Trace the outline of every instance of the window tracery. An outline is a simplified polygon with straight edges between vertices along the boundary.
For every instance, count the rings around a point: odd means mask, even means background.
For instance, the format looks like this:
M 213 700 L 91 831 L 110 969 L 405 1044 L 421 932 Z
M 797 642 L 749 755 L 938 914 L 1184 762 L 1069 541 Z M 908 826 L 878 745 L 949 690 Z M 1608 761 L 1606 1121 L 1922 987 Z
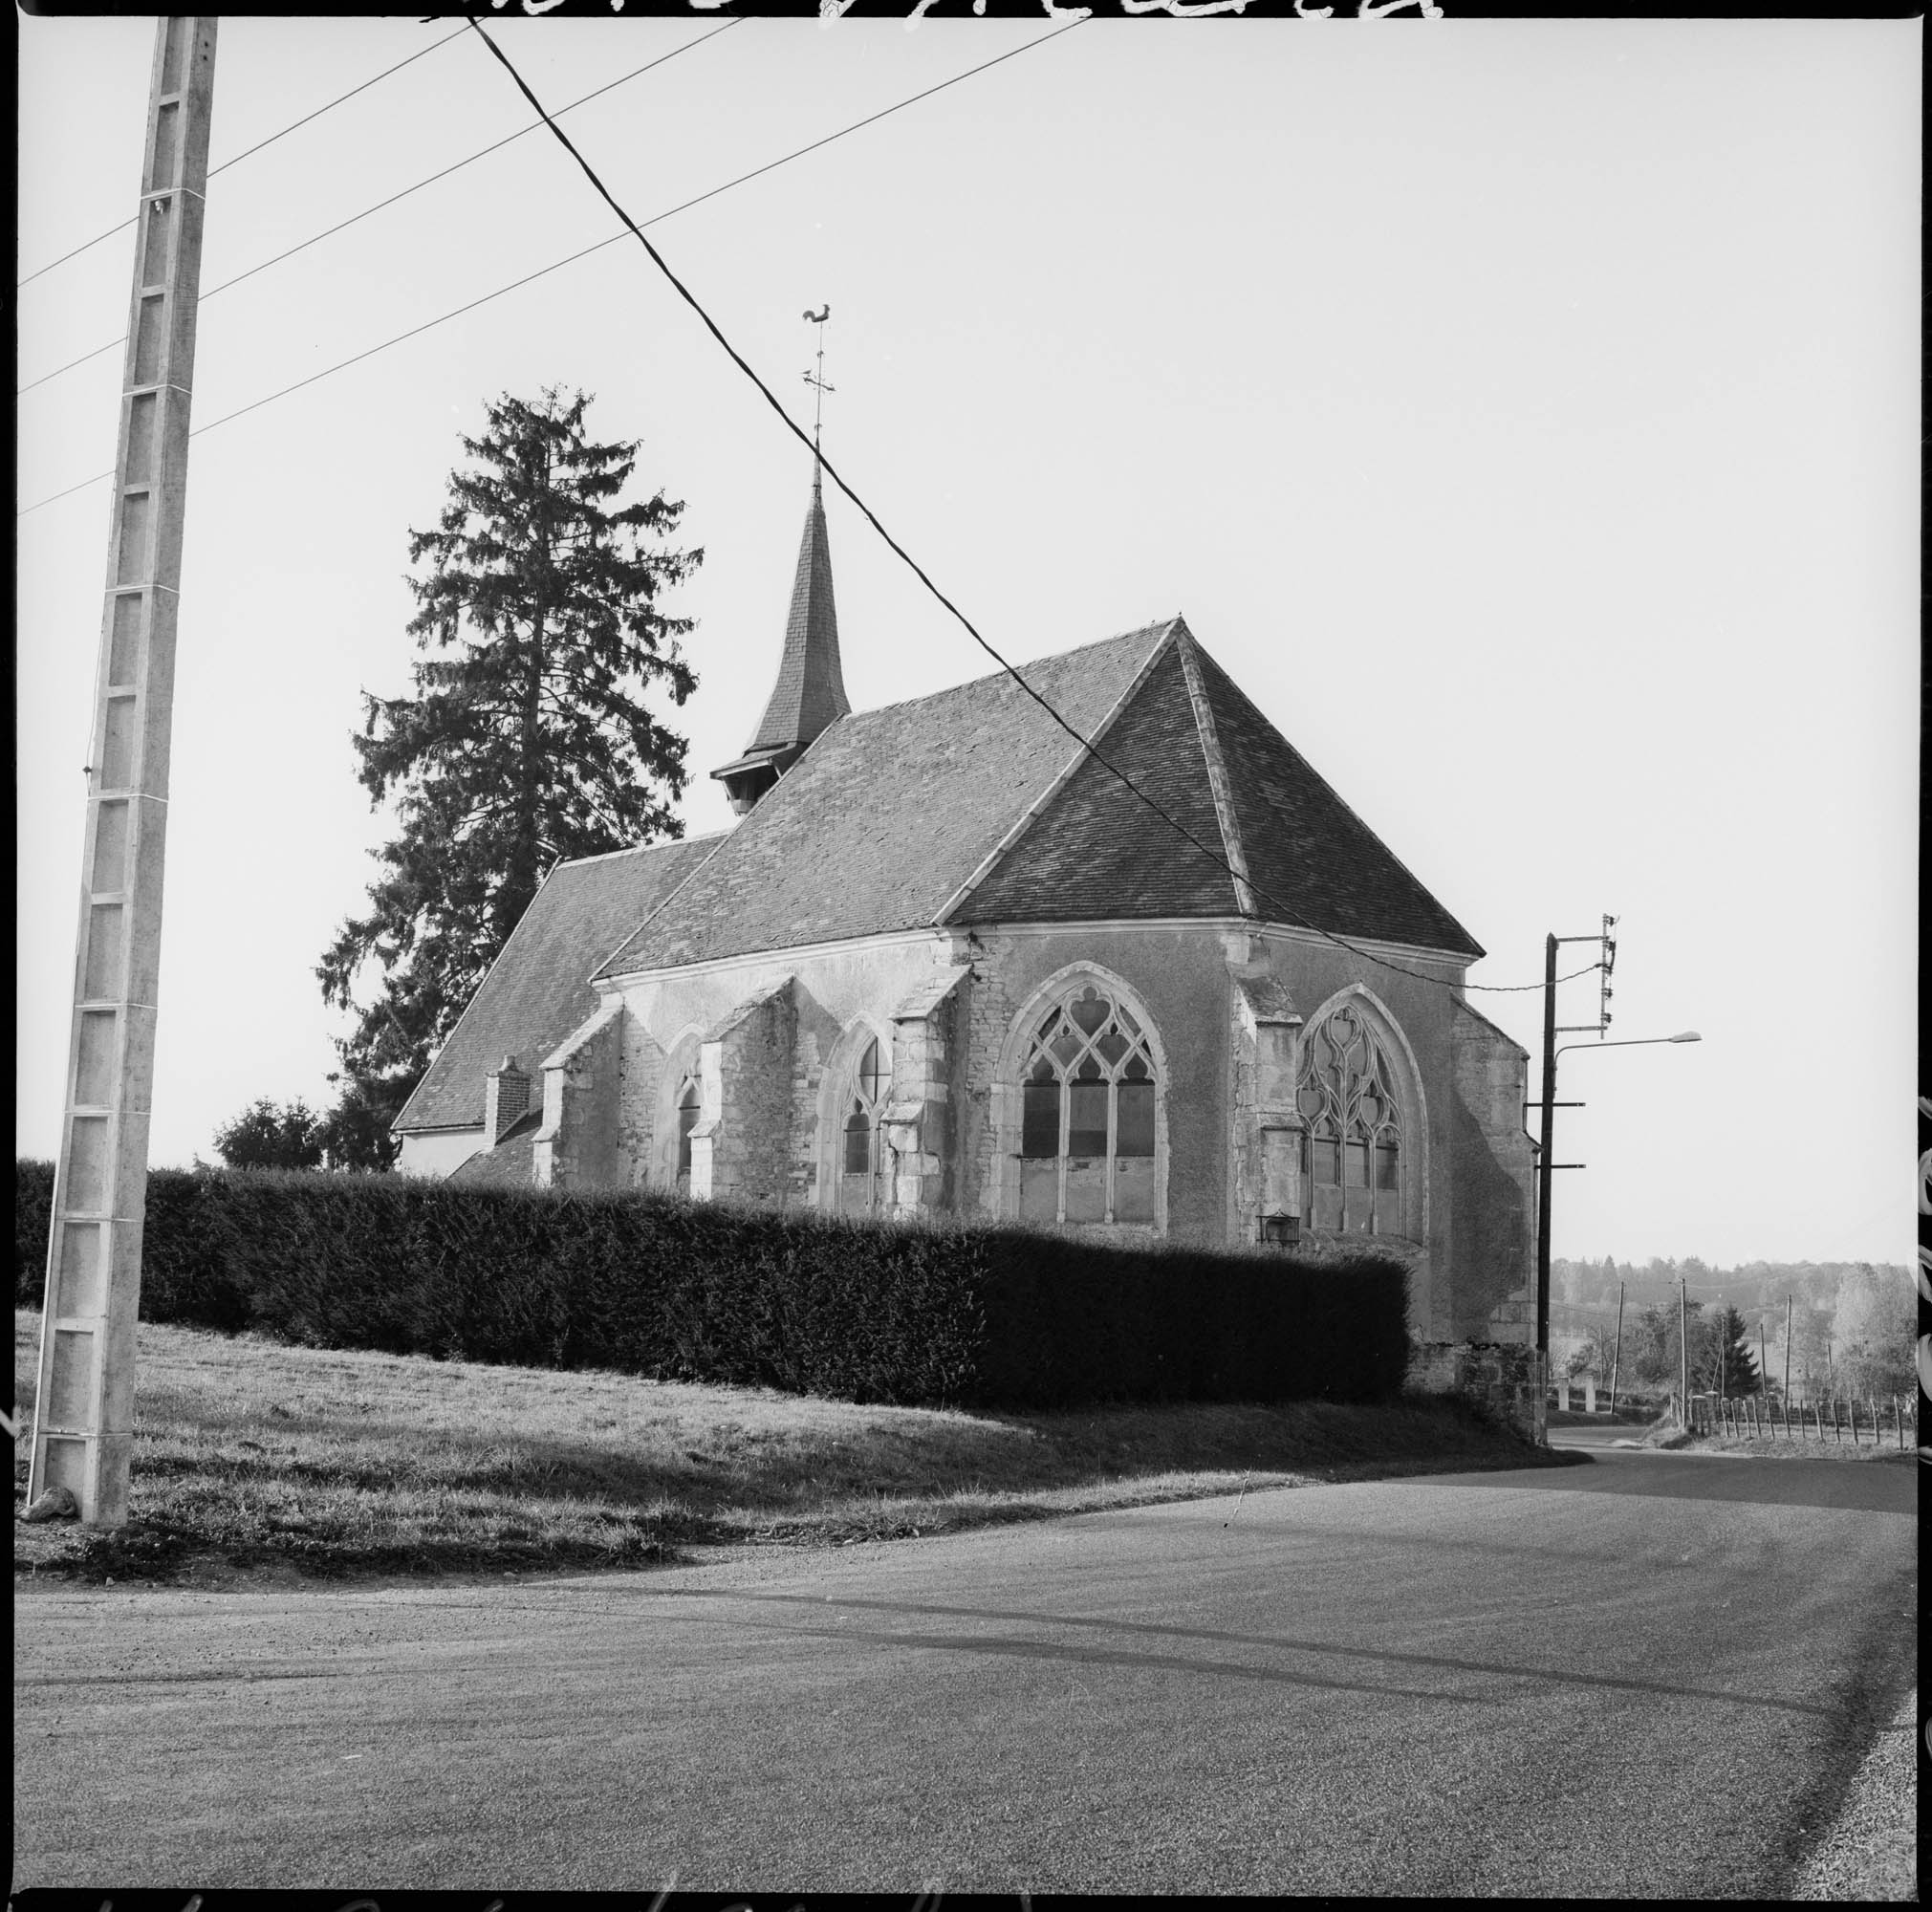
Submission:
M 1093 982 L 1075 980 L 1040 1014 L 1021 1061 L 1020 1217 L 1026 1220 L 1073 1224 L 1116 1223 L 1152 1225 L 1157 1221 L 1156 1128 L 1158 1076 L 1147 1033 L 1131 1010 Z
M 1344 1002 L 1306 1035 L 1297 1084 L 1297 1105 L 1305 1124 L 1302 1145 L 1302 1184 L 1307 1224 L 1320 1230 L 1401 1233 L 1403 1184 L 1408 1171 L 1396 1074 L 1382 1042 L 1360 1009 Z

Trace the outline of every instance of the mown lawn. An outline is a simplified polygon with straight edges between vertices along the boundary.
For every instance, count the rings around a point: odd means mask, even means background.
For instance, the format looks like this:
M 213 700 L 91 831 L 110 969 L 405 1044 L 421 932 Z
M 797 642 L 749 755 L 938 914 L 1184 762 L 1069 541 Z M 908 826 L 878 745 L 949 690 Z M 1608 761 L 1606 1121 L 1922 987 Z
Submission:
M 1444 1470 L 1564 1464 L 1445 1403 L 1406 1401 L 1379 1409 L 1327 1404 L 1124 1407 L 1031 1417 L 872 1406 L 747 1389 L 306 1348 L 148 1323 L 141 1328 L 132 1520 L 119 1534 L 87 1532 L 71 1522 L 15 1526 L 16 1572 L 156 1580 L 288 1570 L 323 1575 L 634 1566 L 668 1562 L 720 1543 L 819 1546 L 942 1532 L 983 1524 L 1270 1487 Z M 32 1410 L 40 1315 L 16 1310 L 16 1401 Z M 16 1511 L 25 1491 L 27 1443 L 16 1448 Z

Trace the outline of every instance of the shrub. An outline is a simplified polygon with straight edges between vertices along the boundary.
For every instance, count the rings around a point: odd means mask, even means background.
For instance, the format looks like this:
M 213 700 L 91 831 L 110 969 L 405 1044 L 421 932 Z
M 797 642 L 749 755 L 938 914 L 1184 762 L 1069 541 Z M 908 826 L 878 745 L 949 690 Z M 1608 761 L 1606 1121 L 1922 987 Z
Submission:
M 43 1299 L 50 1229 L 54 1164 L 49 1161 L 19 1159 L 15 1166 L 16 1271 L 16 1307 L 40 1308 Z
M 391 1175 L 160 1169 L 149 1173 L 141 1315 L 230 1330 L 250 1326 L 307 1344 L 750 1384 L 873 1401 L 1058 1407 L 1101 1401 L 1383 1401 L 1400 1390 L 1406 1355 L 1406 1271 L 1373 1253 L 1228 1253 L 1167 1244 L 1130 1247 L 1013 1228 L 953 1221 L 871 1222 L 699 1202 L 661 1193 L 579 1194 L 467 1187 Z M 45 1163 L 16 1166 L 17 1293 L 36 1306 L 53 1178 Z M 31 1284 L 24 1249 L 38 1226 Z

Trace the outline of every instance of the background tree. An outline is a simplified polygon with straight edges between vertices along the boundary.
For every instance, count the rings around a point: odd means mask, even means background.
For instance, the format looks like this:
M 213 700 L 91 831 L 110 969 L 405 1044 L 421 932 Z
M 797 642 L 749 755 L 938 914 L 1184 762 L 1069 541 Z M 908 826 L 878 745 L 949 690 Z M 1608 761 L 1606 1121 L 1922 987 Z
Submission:
M 1617 1358 L 1615 1325 L 1597 1321 L 1585 1331 L 1581 1345 L 1571 1358 L 1570 1372 L 1574 1376 L 1588 1374 L 1603 1385 L 1607 1385 Z
M 212 1143 L 228 1167 L 303 1169 L 318 1167 L 322 1159 L 321 1121 L 299 1098 L 283 1108 L 264 1097 L 216 1132 Z
M 618 507 L 635 467 L 639 442 L 593 443 L 584 430 L 588 396 L 551 389 L 532 403 L 507 395 L 488 407 L 485 435 L 461 441 L 474 467 L 453 471 L 438 529 L 409 533 L 417 613 L 407 627 L 424 657 L 412 666 L 413 692 L 392 700 L 366 694 L 358 778 L 378 806 L 394 796 L 401 833 L 376 854 L 383 873 L 370 890 L 368 913 L 347 921 L 316 969 L 326 1002 L 356 1013 L 355 1029 L 336 1044 L 350 1087 L 337 1113 L 345 1135 L 385 1132 L 554 863 L 683 834 L 671 806 L 685 787 L 685 744 L 644 703 L 653 689 L 681 706 L 696 684 L 677 642 L 692 626 L 659 610 L 660 594 L 688 576 L 704 554 L 663 548 L 684 508 L 662 495 Z M 381 973 L 375 1001 L 358 1009 L 351 990 L 372 958 Z
M 1678 1304 L 1674 1298 L 1669 1303 L 1646 1308 L 1626 1323 L 1624 1356 L 1639 1381 L 1675 1391 L 1681 1382 L 1681 1340 Z M 1690 1298 L 1685 1309 L 1689 1333 L 1692 1385 L 1697 1386 L 1697 1365 L 1708 1329 L 1703 1317 L 1702 1304 Z
M 1839 1386 L 1858 1397 L 1907 1394 L 1916 1384 L 1914 1361 L 1918 1328 L 1917 1292 L 1907 1271 L 1881 1271 L 1863 1263 L 1841 1277 L 1829 1336 Z
M 1727 1304 L 1717 1309 L 1704 1325 L 1705 1331 L 1702 1337 L 1693 1333 L 1692 1378 L 1693 1387 L 1735 1398 L 1758 1393 L 1761 1385 L 1757 1360 L 1742 1315 L 1736 1308 Z
M 328 1165 L 336 1169 L 370 1172 L 387 1171 L 400 1154 L 401 1144 L 388 1126 L 398 1107 L 388 1109 L 372 1101 L 360 1085 L 351 1079 L 343 1089 L 336 1106 L 318 1124 L 317 1139 Z M 331 1076 L 331 1081 L 343 1081 L 340 1073 Z

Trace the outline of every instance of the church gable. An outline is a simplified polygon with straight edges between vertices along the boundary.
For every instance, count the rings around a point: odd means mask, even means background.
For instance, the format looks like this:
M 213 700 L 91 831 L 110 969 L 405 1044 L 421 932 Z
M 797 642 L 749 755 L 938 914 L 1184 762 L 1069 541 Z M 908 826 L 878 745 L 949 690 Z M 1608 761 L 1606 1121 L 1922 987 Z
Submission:
M 1238 898 L 1228 870 L 1192 847 L 1121 781 L 1123 775 L 1218 857 L 1227 855 L 1179 642 L 1170 639 L 1126 704 L 1094 745 L 1111 770 L 1088 754 L 949 919 L 958 923 L 1090 920 L 1238 914 Z
M 1226 772 L 1230 808 L 1261 919 L 1478 957 L 1481 947 L 1197 644 L 1204 691 Z

